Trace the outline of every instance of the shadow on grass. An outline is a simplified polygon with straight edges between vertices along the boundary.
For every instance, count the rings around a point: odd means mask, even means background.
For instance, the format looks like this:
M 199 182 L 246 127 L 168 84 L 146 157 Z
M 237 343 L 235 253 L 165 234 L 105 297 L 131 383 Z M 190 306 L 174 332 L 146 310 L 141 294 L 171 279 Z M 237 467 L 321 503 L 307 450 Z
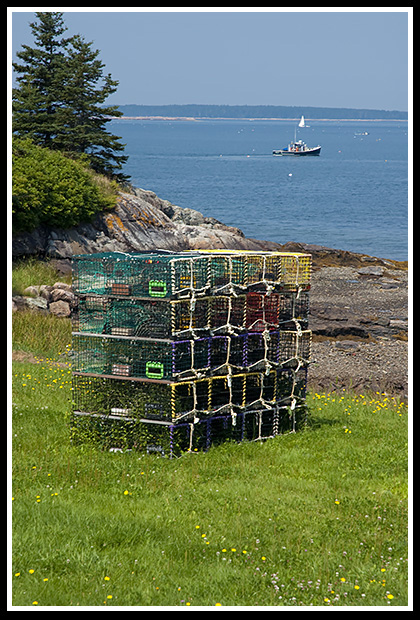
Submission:
M 335 418 L 328 418 L 322 417 L 316 414 L 309 414 L 306 423 L 306 428 L 309 430 L 316 430 L 325 427 L 331 427 L 336 426 L 342 424 L 341 421 Z

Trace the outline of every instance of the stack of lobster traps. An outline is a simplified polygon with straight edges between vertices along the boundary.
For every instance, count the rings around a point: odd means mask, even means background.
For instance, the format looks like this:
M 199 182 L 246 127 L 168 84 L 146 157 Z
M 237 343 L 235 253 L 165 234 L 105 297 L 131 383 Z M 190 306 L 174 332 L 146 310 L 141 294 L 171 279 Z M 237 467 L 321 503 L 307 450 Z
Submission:
M 73 290 L 78 299 L 78 307 L 73 317 L 72 356 L 73 409 L 72 424 L 74 438 L 90 437 L 109 447 L 117 444 L 173 456 L 189 450 L 201 450 L 226 440 L 238 441 L 260 439 L 297 429 L 306 417 L 306 380 L 311 351 L 311 332 L 308 327 L 311 256 L 301 253 L 227 251 L 161 252 L 127 254 L 117 252 L 74 256 L 73 261 Z

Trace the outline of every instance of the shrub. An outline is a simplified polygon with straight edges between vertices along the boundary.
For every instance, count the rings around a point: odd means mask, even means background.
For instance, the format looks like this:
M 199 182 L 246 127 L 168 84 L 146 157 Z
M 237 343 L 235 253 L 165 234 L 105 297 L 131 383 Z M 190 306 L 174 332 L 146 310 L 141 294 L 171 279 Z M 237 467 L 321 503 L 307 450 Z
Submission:
M 99 183 L 97 177 L 83 160 L 70 159 L 62 153 L 37 146 L 27 139 L 15 138 L 13 142 L 12 201 L 13 233 L 33 230 L 41 224 L 63 228 L 69 228 L 83 222 L 90 221 L 96 213 L 116 206 L 117 184 L 111 182 Z

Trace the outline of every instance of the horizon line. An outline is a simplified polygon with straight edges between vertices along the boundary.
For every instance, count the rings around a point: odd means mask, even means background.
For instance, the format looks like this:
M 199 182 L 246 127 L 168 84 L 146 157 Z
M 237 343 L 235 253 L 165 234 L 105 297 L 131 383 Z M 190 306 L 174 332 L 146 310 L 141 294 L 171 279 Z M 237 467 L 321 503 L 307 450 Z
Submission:
M 347 110 L 366 111 L 373 112 L 378 111 L 390 113 L 399 113 L 408 114 L 408 110 L 377 108 L 368 108 L 364 107 L 360 108 L 333 106 L 320 106 L 304 105 L 300 106 L 296 105 L 272 104 L 235 104 L 213 103 L 156 103 L 152 104 L 144 103 L 119 103 L 117 104 L 110 104 L 116 106 L 130 106 L 153 107 L 183 107 L 192 106 L 215 107 L 245 107 L 249 108 L 256 107 L 287 108 L 309 109 L 313 110 L 317 109 L 340 110 Z

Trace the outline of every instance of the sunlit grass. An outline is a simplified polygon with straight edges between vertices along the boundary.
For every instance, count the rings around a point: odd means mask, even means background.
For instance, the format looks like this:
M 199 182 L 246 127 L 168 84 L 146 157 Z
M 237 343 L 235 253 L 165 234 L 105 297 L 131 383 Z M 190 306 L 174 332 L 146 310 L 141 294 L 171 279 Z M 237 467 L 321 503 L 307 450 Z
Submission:
M 407 406 L 386 394 L 365 395 L 313 393 L 309 395 L 310 423 L 306 430 L 259 443 L 227 444 L 199 454 L 187 454 L 174 460 L 133 452 L 103 452 L 93 446 L 71 446 L 66 415 L 70 410 L 71 390 L 69 367 L 41 357 L 35 364 L 13 364 L 13 603 L 20 606 L 300 606 L 407 606 Z
M 45 315 L 34 311 L 28 310 L 15 312 L 13 316 L 13 327 L 12 336 L 13 350 L 27 352 L 40 356 L 58 359 L 63 358 L 64 360 L 71 344 L 71 323 L 70 319 L 60 318 L 51 314 Z
M 59 280 L 67 283 L 71 283 L 71 275 L 67 276 L 59 275 L 53 265 L 47 261 L 43 261 L 33 258 L 22 259 L 15 261 L 12 267 L 12 291 L 13 295 L 22 295 L 24 291 L 28 286 L 35 285 L 52 285 Z

